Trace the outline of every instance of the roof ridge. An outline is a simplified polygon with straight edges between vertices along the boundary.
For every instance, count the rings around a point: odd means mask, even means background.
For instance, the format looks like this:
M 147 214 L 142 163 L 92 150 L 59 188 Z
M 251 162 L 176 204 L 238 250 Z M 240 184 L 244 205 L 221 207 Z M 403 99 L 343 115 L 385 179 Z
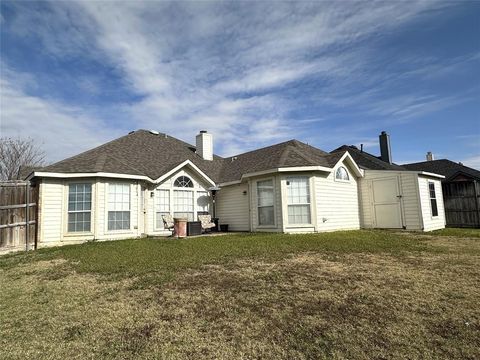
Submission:
M 286 141 L 285 141 L 271 145 L 265 146 L 264 147 L 242 153 L 237 154 L 232 156 L 227 157 L 227 159 L 232 157 L 236 157 L 241 156 L 255 152 L 269 148 L 275 147 L 277 146 L 286 144 L 290 142 L 294 142 L 293 143 L 297 142 L 301 143 L 297 140 L 295 139 L 291 139 Z
M 302 152 L 302 151 L 295 146 L 288 145 L 283 151 L 279 161 L 279 165 L 284 165 L 287 157 L 290 152 L 294 152 L 307 161 L 315 165 L 315 161 Z

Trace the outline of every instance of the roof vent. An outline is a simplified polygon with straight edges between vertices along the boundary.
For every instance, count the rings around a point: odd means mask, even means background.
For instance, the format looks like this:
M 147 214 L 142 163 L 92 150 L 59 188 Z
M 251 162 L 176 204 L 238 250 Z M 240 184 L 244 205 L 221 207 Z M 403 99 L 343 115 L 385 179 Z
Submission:
M 236 161 L 238 157 L 237 156 L 233 156 L 231 159 L 231 162 L 235 161 L 235 159 Z
M 159 132 L 155 130 L 149 130 L 150 133 L 155 135 L 159 135 Z

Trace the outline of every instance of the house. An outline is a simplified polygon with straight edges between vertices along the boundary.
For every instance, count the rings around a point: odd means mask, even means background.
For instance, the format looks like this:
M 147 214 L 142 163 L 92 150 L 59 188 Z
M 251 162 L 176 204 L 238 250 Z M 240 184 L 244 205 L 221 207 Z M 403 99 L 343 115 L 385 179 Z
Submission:
M 442 185 L 446 217 L 446 225 L 452 227 L 463 227 L 480 228 L 480 171 L 474 169 L 447 159 L 434 160 L 433 154 L 429 151 L 426 156 L 426 161 L 415 163 L 405 164 L 404 167 L 410 170 L 432 172 L 446 176 L 442 181 Z
M 379 227 L 429 230 L 444 227 L 443 202 L 439 185 L 440 175 L 399 169 L 393 163 L 381 160 L 376 161 L 384 167 L 361 164 L 375 161 L 373 156 L 349 148 L 326 152 L 296 140 L 288 141 L 227 158 L 214 155 L 212 134 L 202 130 L 196 137 L 196 147 L 157 131 L 138 130 L 93 149 L 30 173 L 27 179 L 39 185 L 39 207 L 38 246 L 45 246 L 94 240 L 119 239 L 145 236 L 171 234 L 163 226 L 162 215 L 167 213 L 193 221 L 200 214 L 213 213 L 233 231 L 302 232 L 315 232 Z M 212 190 L 219 188 L 214 199 Z
M 360 209 L 359 215 L 362 228 L 396 228 L 400 229 L 428 231 L 445 228 L 445 216 L 441 185 L 441 181 L 444 176 L 431 172 L 409 169 L 393 163 L 391 150 L 390 137 L 386 132 L 382 132 L 379 137 L 380 149 L 380 157 L 375 156 L 353 146 L 344 145 L 332 151 L 332 153 L 341 153 L 348 151 L 354 160 L 363 171 L 364 175 L 359 183 Z

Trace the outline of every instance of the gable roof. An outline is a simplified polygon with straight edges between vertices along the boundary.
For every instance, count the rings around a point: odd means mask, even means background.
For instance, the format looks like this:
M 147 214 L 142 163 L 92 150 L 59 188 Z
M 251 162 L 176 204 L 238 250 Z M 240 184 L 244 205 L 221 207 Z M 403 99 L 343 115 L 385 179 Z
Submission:
M 406 170 L 404 167 L 393 163 L 391 164 L 382 160 L 378 157 L 374 155 L 359 149 L 355 146 L 351 145 L 343 145 L 338 148 L 332 151 L 331 154 L 338 153 L 343 153 L 347 150 L 360 168 L 370 170 L 393 170 L 402 171 Z
M 465 174 L 477 180 L 480 180 L 480 171 L 446 159 L 439 159 L 441 160 L 436 160 L 420 162 L 416 163 L 404 164 L 403 166 L 409 170 L 426 171 L 443 175 L 445 176 L 445 180 L 447 181 L 453 178 L 460 173 Z
M 315 166 L 333 167 L 343 154 L 330 154 L 314 147 L 296 140 L 290 140 L 281 143 L 259 149 L 234 156 L 225 160 L 225 164 L 221 176 L 222 182 L 226 182 L 240 180 L 243 174 L 252 173 L 261 171 L 286 167 Z
M 242 175 L 262 171 L 267 171 L 280 168 L 313 166 L 331 168 L 342 158 L 346 151 L 326 152 L 297 140 L 291 140 L 227 158 L 223 158 L 215 155 L 213 161 L 205 160 L 195 152 L 196 147 L 165 134 L 155 134 L 146 130 L 138 130 L 119 138 L 77 155 L 58 162 L 42 169 L 42 173 L 71 174 L 90 174 L 103 173 L 142 176 L 153 180 L 160 179 L 163 175 L 187 162 L 192 164 L 208 177 L 217 183 L 222 183 L 242 180 Z
M 100 172 L 147 176 L 152 179 L 157 179 L 165 173 L 187 160 L 189 160 L 202 171 L 210 176 L 213 180 L 218 181 L 224 160 L 216 155 L 212 161 L 205 160 L 195 153 L 195 147 L 189 144 L 165 134 L 155 134 L 145 130 L 138 130 L 90 150 L 43 168 L 42 172 L 67 173 L 95 173 Z

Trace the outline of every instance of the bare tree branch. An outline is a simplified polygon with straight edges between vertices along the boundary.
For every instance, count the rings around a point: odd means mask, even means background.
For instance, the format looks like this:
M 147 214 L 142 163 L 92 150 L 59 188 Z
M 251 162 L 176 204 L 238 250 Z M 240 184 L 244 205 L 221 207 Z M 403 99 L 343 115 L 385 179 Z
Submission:
M 44 166 L 45 153 L 41 147 L 36 144 L 35 140 L 31 138 L 24 139 L 18 138 L 5 138 L 0 138 L 0 181 L 17 179 L 19 172 L 21 166 L 31 167 Z

